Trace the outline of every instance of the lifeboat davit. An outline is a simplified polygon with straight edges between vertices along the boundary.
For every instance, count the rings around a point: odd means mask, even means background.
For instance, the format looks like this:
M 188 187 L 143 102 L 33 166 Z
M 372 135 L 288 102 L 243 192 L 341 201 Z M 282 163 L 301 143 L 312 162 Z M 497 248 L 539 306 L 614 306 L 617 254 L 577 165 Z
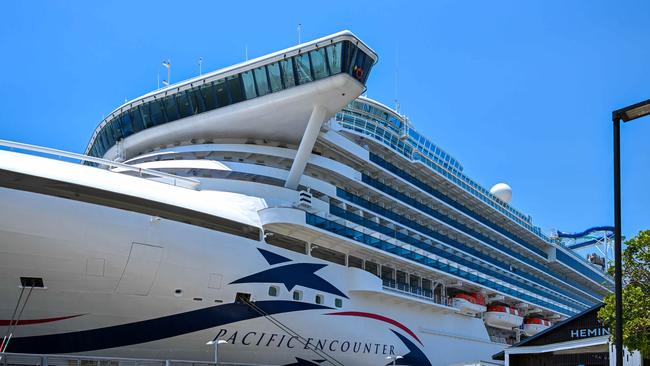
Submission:
M 519 314 L 518 310 L 511 308 L 507 306 L 489 306 L 484 314 L 484 322 L 488 325 L 496 328 L 505 329 L 510 329 L 521 326 L 523 322 L 523 317 Z
M 454 296 L 452 300 L 452 306 L 460 310 L 460 312 L 471 315 L 475 315 L 486 311 L 485 301 L 482 295 L 475 294 L 471 295 L 462 293 Z
M 551 326 L 551 322 L 547 320 L 539 318 L 529 318 L 525 319 L 523 328 L 525 336 L 532 336 L 542 331 L 547 329 Z

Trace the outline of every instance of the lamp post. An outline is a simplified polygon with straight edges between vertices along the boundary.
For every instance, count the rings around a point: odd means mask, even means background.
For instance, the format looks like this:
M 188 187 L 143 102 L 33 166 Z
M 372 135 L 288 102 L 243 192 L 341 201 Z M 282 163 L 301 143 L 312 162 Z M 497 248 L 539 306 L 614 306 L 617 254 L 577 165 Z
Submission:
M 227 343 L 227 341 L 223 340 L 211 340 L 206 343 L 206 345 L 214 345 L 214 360 L 215 366 L 217 365 L 218 359 L 218 345 Z
M 614 153 L 614 199 L 615 241 L 614 245 L 615 267 L 615 309 L 616 329 L 615 327 L 616 340 L 615 344 L 616 350 L 616 366 L 623 366 L 623 327 L 622 322 L 623 318 L 622 295 L 622 259 L 621 210 L 620 162 L 620 121 L 627 122 L 650 114 L 650 99 L 645 101 L 616 110 L 612 112 Z
M 404 358 L 401 356 L 394 355 L 392 356 L 387 356 L 386 359 L 390 361 L 391 359 L 392 361 L 392 365 L 395 366 L 396 364 L 396 360 Z
M 171 84 L 171 62 L 169 59 L 162 62 L 162 66 L 166 68 L 168 76 L 167 75 L 167 80 L 163 80 L 163 85 L 167 86 Z

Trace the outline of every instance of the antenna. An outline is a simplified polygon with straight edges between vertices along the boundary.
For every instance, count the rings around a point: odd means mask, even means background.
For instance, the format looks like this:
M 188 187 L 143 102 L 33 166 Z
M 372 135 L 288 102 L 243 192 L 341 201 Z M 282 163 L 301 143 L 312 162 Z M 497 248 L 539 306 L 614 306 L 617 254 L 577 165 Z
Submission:
M 167 70 L 168 75 L 166 80 L 163 80 L 163 85 L 168 86 L 170 85 L 171 81 L 171 62 L 169 59 L 162 61 L 162 66 L 166 68 Z
M 299 45 L 301 42 L 301 23 L 298 23 L 297 27 L 298 43 Z
M 199 70 L 199 76 L 202 75 L 202 66 L 203 58 L 201 57 L 200 56 L 198 60 Z
M 395 53 L 395 69 L 394 90 L 394 95 L 395 109 L 398 114 L 399 114 L 400 105 L 399 101 L 398 88 L 399 63 L 399 40 L 396 40 Z

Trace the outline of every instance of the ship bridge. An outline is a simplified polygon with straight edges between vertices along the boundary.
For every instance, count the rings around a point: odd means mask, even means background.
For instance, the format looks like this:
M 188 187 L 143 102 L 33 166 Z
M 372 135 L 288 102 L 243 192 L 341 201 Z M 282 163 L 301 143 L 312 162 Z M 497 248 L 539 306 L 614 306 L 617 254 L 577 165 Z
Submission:
M 160 148 L 188 143 L 208 142 L 216 138 L 261 138 L 300 146 L 292 171 L 294 176 L 287 181 L 288 188 L 296 184 L 322 124 L 365 90 L 365 83 L 378 57 L 374 52 L 349 31 L 344 31 L 210 73 L 160 89 L 128 102 L 116 109 L 98 125 L 86 149 L 87 155 L 114 160 L 123 161 Z M 301 163 L 301 154 L 305 159 Z

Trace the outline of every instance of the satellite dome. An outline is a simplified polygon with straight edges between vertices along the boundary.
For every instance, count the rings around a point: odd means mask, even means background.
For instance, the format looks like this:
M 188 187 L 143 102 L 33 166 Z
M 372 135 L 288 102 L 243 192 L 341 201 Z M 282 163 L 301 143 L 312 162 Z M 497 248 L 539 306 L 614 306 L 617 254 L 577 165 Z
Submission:
M 490 189 L 490 193 L 506 203 L 509 204 L 512 198 L 512 189 L 508 184 L 502 183 L 497 183 Z

